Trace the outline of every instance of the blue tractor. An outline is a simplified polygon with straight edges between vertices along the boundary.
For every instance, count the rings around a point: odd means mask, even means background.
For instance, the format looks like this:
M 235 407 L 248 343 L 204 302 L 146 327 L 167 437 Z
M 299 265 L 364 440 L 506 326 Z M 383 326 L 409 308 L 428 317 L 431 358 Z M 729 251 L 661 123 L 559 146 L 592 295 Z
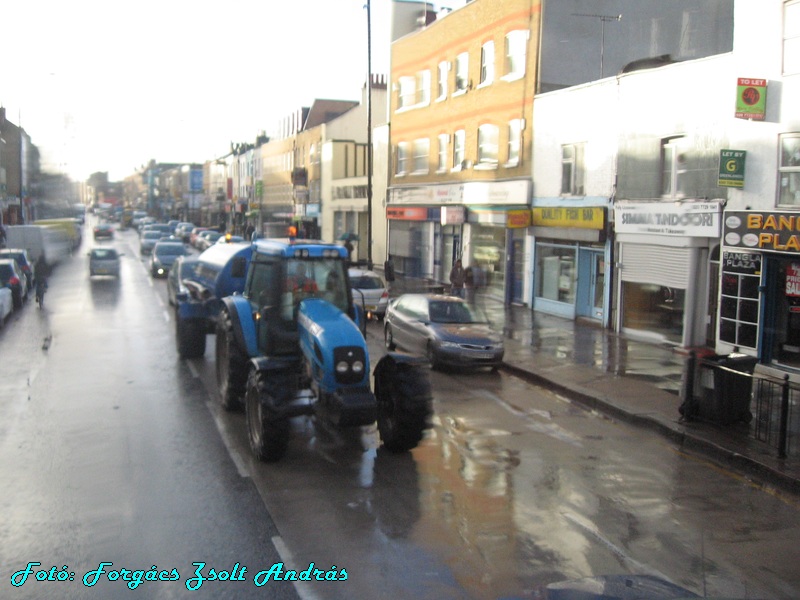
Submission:
M 432 398 L 425 362 L 408 355 L 392 353 L 379 360 L 374 370 L 374 394 L 369 381 L 370 368 L 365 336 L 365 313 L 353 300 L 347 270 L 347 249 L 318 241 L 270 239 L 253 242 L 244 293 L 223 297 L 216 328 L 216 364 L 218 385 L 223 408 L 232 410 L 244 403 L 250 445 L 255 456 L 264 461 L 277 461 L 286 453 L 290 435 L 290 418 L 309 414 L 340 427 L 357 427 L 377 423 L 382 443 L 390 451 L 405 452 L 417 446 L 430 422 Z

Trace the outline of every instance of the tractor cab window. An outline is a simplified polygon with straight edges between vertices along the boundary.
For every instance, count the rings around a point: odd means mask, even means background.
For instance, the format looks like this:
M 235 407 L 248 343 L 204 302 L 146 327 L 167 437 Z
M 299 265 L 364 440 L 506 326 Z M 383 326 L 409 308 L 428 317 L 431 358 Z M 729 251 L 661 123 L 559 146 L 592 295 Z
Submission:
M 281 304 L 290 304 L 293 309 L 302 300 L 308 298 L 320 298 L 333 304 L 346 313 L 348 306 L 347 288 L 345 272 L 345 263 L 341 260 L 325 258 L 294 258 L 288 260 L 286 266 L 286 276 L 283 288 L 283 297 L 287 300 Z

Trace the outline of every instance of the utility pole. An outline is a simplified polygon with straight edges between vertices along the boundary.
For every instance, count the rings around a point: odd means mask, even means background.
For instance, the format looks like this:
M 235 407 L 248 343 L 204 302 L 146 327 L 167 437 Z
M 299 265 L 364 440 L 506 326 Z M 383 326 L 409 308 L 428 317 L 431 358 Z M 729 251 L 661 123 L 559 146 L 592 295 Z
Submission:
M 601 42 L 600 65 L 600 79 L 604 77 L 604 36 L 605 23 L 613 21 L 620 22 L 622 14 L 614 15 L 585 14 L 581 13 L 573 13 L 572 16 L 586 17 L 599 19 L 601 24 Z
M 368 269 L 373 269 L 372 242 L 372 186 L 373 164 L 372 131 L 372 84 L 371 61 L 371 23 L 370 0 L 366 0 L 367 24 L 367 122 L 367 202 L 368 224 L 367 257 Z

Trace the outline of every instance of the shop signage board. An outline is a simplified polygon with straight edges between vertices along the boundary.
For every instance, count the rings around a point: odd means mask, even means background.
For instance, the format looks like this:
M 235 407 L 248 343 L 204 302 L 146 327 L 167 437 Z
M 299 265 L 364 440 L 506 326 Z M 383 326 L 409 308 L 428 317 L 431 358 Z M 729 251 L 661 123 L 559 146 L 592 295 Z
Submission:
M 723 271 L 730 273 L 736 273 L 750 275 L 760 275 L 761 271 L 761 264 L 762 258 L 760 254 L 728 251 L 723 251 L 722 265 Z
M 605 229 L 606 208 L 602 207 L 569 207 L 559 206 L 557 207 L 536 207 L 532 209 L 532 225 L 542 227 L 566 227 L 599 230 Z
M 716 202 L 688 202 L 651 202 L 635 203 L 621 202 L 614 205 L 614 225 L 617 233 L 625 233 L 691 237 L 720 237 L 720 217 L 721 205 Z
M 729 211 L 724 214 L 723 240 L 726 246 L 744 248 L 755 250 L 772 251 L 796 254 L 800 254 L 800 214 L 788 212 L 760 211 Z
M 463 224 L 466 219 L 466 209 L 462 206 L 443 206 L 441 209 L 441 224 L 446 225 Z
M 744 184 L 745 169 L 746 151 L 723 149 L 720 154 L 718 181 L 718 186 L 725 187 L 743 188 Z
M 800 263 L 791 262 L 786 269 L 786 288 L 785 292 L 786 296 L 795 297 L 800 297 Z

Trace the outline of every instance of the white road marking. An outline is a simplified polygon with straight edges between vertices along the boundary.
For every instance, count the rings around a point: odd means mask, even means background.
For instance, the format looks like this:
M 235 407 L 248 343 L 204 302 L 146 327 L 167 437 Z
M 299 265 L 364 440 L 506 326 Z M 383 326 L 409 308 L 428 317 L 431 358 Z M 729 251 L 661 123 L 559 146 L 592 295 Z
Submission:
M 295 559 L 286 545 L 280 536 L 273 536 L 271 540 L 286 568 L 300 571 L 308 566 L 295 564 Z M 319 600 L 319 596 L 314 592 L 309 582 L 297 581 L 292 582 L 299 597 L 304 600 Z
M 210 412 L 224 444 L 235 466 L 240 477 L 245 478 L 251 477 L 243 460 L 231 442 L 226 427 L 224 423 L 217 413 L 213 402 L 209 399 L 205 404 Z

